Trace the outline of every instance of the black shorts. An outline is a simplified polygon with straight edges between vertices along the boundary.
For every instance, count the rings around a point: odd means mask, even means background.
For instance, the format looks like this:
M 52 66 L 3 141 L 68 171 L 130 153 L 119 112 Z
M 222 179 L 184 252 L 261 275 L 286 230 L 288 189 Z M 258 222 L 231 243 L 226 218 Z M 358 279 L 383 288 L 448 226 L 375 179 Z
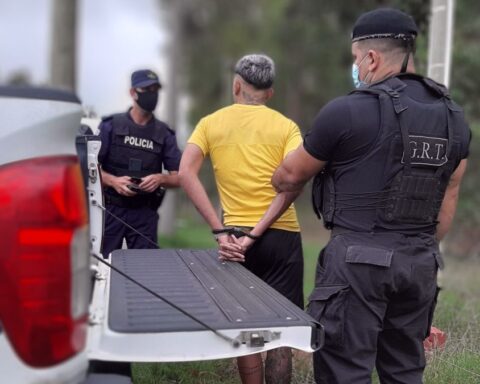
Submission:
M 246 253 L 244 266 L 249 270 L 291 301 L 299 307 L 303 309 L 304 304 L 303 291 L 303 275 L 304 271 L 303 254 L 300 233 L 290 231 L 275 229 L 268 229 L 253 245 Z

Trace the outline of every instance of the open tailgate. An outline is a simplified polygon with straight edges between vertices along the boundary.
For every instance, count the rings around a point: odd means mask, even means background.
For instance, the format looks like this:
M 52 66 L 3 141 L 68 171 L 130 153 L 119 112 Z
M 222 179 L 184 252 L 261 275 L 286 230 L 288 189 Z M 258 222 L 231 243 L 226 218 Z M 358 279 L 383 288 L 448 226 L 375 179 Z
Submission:
M 112 252 L 111 261 L 113 265 L 153 291 L 181 308 L 226 337 L 221 337 L 140 287 L 103 264 L 99 263 L 91 309 L 91 326 L 89 331 L 88 354 L 91 359 L 111 361 L 146 362 L 167 362 L 205 360 L 236 357 L 285 346 L 312 352 L 323 344 L 323 328 L 316 321 L 238 263 L 218 261 L 217 250 L 188 250 L 160 249 L 156 250 L 119 250 Z

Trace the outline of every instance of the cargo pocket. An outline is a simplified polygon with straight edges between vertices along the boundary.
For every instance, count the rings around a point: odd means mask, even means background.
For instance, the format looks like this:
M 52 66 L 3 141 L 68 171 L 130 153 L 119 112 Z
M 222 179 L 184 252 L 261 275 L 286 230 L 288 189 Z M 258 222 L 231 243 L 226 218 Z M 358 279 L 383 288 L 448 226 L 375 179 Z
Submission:
M 344 330 L 346 309 L 348 294 L 350 286 L 341 284 L 337 285 L 331 285 L 317 286 L 310 295 L 307 313 L 323 325 L 325 332 L 325 345 L 330 347 L 339 348 L 343 346 L 344 340 Z
M 393 254 L 393 250 L 375 247 L 360 245 L 352 245 L 347 248 L 347 251 L 345 260 L 347 263 L 360 264 L 366 264 L 373 265 L 381 267 L 390 267 Z

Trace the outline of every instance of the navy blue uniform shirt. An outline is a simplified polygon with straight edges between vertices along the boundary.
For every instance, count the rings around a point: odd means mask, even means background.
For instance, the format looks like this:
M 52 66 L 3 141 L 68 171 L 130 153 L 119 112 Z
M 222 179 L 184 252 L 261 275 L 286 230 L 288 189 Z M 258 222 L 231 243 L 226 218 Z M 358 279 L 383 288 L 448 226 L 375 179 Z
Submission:
M 181 152 L 178 147 L 176 139 L 175 132 L 168 127 L 168 125 L 160 121 L 160 122 L 166 129 L 166 134 L 162 149 L 163 157 L 162 163 L 164 168 L 168 171 L 178 171 L 181 157 Z M 102 122 L 99 127 L 100 133 L 99 133 L 102 144 L 98 157 L 100 164 L 107 158 L 108 153 L 111 143 L 111 138 L 113 127 L 111 118 Z M 154 124 L 154 117 L 146 124 Z M 131 119 L 131 115 L 127 112 L 128 119 Z

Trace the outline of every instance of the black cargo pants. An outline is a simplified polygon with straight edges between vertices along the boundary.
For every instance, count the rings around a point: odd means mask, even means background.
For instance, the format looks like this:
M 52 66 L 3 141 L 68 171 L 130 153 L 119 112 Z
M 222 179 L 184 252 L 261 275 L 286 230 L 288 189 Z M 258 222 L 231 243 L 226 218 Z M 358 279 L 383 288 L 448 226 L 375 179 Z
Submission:
M 424 234 L 412 236 L 390 233 L 357 233 L 351 232 L 334 236 L 319 256 L 315 287 L 309 299 L 308 313 L 324 325 L 326 337 L 324 348 L 314 354 L 314 370 L 316 383 L 326 383 L 360 384 L 371 383 L 371 372 L 376 365 L 382 384 L 391 383 L 414 384 L 421 383 L 425 362 L 423 340 L 429 333 L 438 291 L 436 282 L 437 268 L 442 265 L 438 245 L 432 236 Z

